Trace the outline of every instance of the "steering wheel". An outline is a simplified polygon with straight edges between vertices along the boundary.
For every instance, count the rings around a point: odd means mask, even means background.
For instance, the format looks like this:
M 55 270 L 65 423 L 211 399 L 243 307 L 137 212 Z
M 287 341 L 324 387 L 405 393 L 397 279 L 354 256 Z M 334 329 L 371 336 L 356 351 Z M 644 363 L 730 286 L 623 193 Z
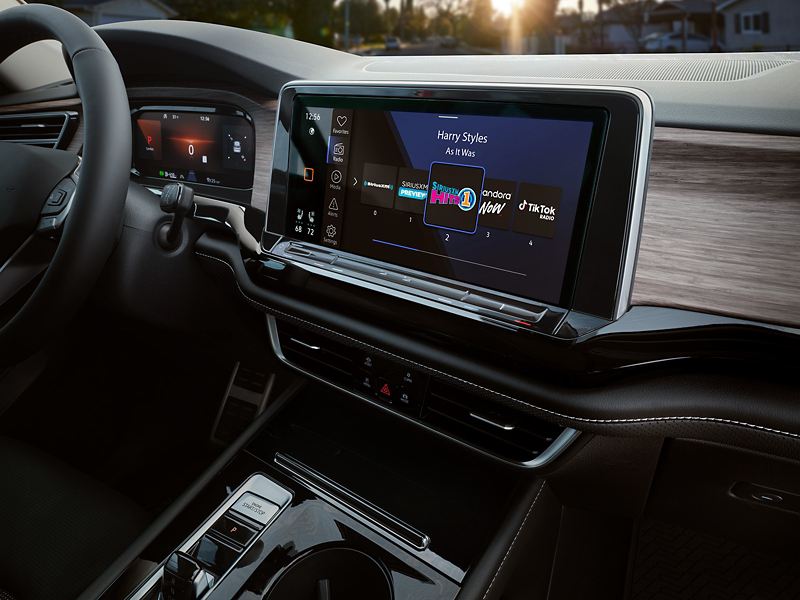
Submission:
M 13 7 L 0 12 L 0 62 L 18 49 L 36 41 L 52 38 L 61 42 L 67 62 L 71 67 L 83 110 L 84 138 L 81 156 L 66 151 L 0 142 L 0 366 L 17 362 L 41 346 L 48 336 L 65 325 L 86 299 L 112 251 L 120 233 L 131 162 L 131 136 L 130 111 L 125 86 L 117 63 L 102 39 L 87 25 L 74 15 L 56 7 L 38 4 Z

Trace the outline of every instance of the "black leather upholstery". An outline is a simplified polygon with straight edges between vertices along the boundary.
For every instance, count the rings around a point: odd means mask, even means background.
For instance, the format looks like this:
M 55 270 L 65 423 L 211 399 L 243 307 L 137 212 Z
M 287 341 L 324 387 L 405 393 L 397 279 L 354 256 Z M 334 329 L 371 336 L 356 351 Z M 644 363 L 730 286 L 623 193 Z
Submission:
M 0 598 L 9 597 L 19 600 L 59 600 L 76 598 L 137 536 L 147 523 L 146 515 L 126 498 L 67 465 L 31 447 L 10 439 L 0 437 L 0 562 Z

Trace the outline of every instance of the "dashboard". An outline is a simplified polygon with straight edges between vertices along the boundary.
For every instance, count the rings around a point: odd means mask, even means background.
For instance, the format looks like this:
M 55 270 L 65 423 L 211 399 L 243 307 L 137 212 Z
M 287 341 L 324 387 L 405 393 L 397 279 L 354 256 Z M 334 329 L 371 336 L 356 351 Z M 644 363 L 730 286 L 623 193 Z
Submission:
M 198 263 L 255 308 L 270 315 L 269 341 L 297 361 L 309 348 L 287 349 L 292 337 L 326 350 L 325 340 L 361 374 L 362 351 L 449 383 L 514 413 L 523 412 L 585 431 L 655 431 L 689 435 L 698 423 L 724 428 L 721 418 L 793 432 L 779 415 L 792 413 L 780 390 L 753 389 L 749 401 L 735 404 L 724 394 L 710 394 L 705 405 L 679 364 L 740 359 L 749 365 L 769 363 L 796 350 L 800 292 L 795 275 L 800 249 L 795 240 L 798 138 L 795 76 L 800 61 L 789 55 L 741 56 L 750 76 L 710 81 L 709 68 L 724 58 L 681 57 L 692 79 L 666 82 L 659 74 L 668 57 L 598 57 L 589 76 L 563 57 L 363 58 L 258 35 L 258 45 L 246 47 L 247 34 L 228 48 L 214 41 L 214 26 L 187 23 L 114 25 L 98 28 L 126 74 L 135 136 L 132 182 L 155 191 L 170 181 L 187 181 L 195 190 L 200 216 L 223 225 L 194 239 L 184 262 L 174 259 L 152 276 L 141 257 L 153 259 L 151 227 L 134 220 L 125 228 L 136 248 L 121 243 L 113 298 L 126 313 L 145 320 L 194 315 L 187 329 L 203 323 L 202 295 L 188 284 Z M 673 387 L 657 389 L 659 403 L 622 375 L 633 369 L 674 369 Z M 81 111 L 73 92 L 65 86 L 35 109 Z M 136 121 L 161 121 L 161 137 L 181 138 L 181 146 L 151 146 Z M 618 384 L 579 393 L 568 386 L 601 377 L 622 377 Z M 404 374 L 394 365 L 372 375 L 402 390 Z M 131 289 L 158 289 L 165 281 L 176 282 L 169 295 L 136 296 Z M 240 151 L 235 154 L 226 127 L 241 127 Z M 230 232 L 250 234 L 253 244 L 231 243 Z M 155 80 L 146 66 L 157 58 L 164 72 Z M 30 104 L 15 104 L 0 111 L 32 111 Z M 774 212 L 747 211 L 769 201 Z M 80 148 L 80 126 L 69 148 Z

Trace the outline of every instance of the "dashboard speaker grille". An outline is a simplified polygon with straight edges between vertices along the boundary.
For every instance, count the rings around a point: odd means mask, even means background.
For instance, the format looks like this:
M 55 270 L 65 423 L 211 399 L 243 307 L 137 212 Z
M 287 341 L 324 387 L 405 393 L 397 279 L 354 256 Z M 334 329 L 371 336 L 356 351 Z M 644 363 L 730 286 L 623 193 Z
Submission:
M 793 61 L 776 59 L 762 60 L 740 59 L 697 59 L 675 58 L 649 62 L 624 59 L 612 64 L 578 66 L 560 75 L 573 78 L 626 80 L 633 79 L 645 81 L 679 81 L 720 82 L 742 80 L 789 64 Z
M 579 56 L 567 55 L 555 57 L 519 56 L 525 63 L 514 65 L 514 72 L 504 72 L 491 57 L 476 57 L 471 69 L 473 75 L 497 76 L 502 75 L 518 76 L 522 74 L 528 77 L 556 80 L 611 81 L 673 81 L 696 82 L 726 82 L 737 81 L 760 75 L 799 62 L 796 56 L 780 54 L 767 57 L 741 54 L 730 56 L 720 55 L 683 55 L 675 57 L 670 55 L 592 56 Z M 421 76 L 444 73 L 453 68 L 445 63 L 441 57 L 432 56 L 424 59 L 410 59 L 396 63 L 376 61 L 365 67 L 368 72 L 413 72 Z
M 66 145 L 68 132 L 71 124 L 77 121 L 77 113 L 65 112 L 51 112 L 49 113 L 35 113 L 0 115 L 0 142 L 18 143 L 48 148 L 62 148 Z

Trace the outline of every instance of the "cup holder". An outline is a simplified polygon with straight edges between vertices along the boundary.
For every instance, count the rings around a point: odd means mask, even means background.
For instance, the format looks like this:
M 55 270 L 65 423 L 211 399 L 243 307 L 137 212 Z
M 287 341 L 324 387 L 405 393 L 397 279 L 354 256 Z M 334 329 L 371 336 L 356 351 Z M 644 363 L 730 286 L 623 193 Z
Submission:
M 352 600 L 356 598 L 368 598 L 372 600 L 392 600 L 393 595 L 391 582 L 383 567 L 375 560 L 363 552 L 348 548 L 328 548 L 312 551 L 296 559 L 288 566 L 265 596 L 265 600 Z

